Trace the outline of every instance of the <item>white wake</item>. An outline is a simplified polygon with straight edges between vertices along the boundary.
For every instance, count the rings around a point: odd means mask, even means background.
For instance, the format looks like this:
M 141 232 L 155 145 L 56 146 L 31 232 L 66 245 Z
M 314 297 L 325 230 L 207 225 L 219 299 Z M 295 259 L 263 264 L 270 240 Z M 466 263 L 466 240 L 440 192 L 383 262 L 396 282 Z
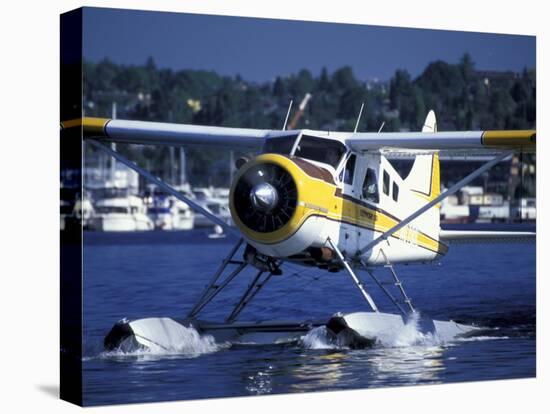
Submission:
M 118 349 L 114 350 L 101 352 L 99 356 L 101 358 L 134 357 L 149 357 L 153 358 L 158 357 L 174 356 L 181 357 L 194 357 L 205 354 L 215 352 L 228 347 L 230 345 L 225 343 L 220 344 L 216 342 L 213 336 L 209 335 L 201 335 L 197 330 L 192 327 L 182 327 L 181 333 L 177 342 L 171 343 L 169 346 L 156 344 L 151 342 L 148 347 L 143 347 L 133 350 Z
M 306 335 L 302 336 L 300 342 L 303 347 L 307 349 L 338 349 L 343 347 L 338 346 L 334 340 L 329 335 L 325 326 L 320 326 L 311 329 Z
M 425 347 L 430 347 L 448 345 L 457 342 L 481 341 L 497 339 L 505 339 L 508 337 L 486 336 L 475 336 L 463 338 L 456 338 L 452 340 L 445 341 L 433 333 L 426 333 L 421 331 L 419 327 L 420 315 L 418 312 L 413 312 L 408 318 L 405 324 L 398 328 L 382 332 L 376 337 L 375 347 L 384 348 Z M 333 336 L 329 334 L 325 326 L 320 326 L 312 329 L 305 335 L 301 339 L 301 345 L 307 349 L 346 349 L 347 347 L 339 345 Z
M 433 346 L 442 345 L 443 341 L 435 335 L 431 333 L 422 333 L 419 328 L 420 314 L 417 312 L 412 312 L 409 316 L 405 324 L 400 328 L 394 331 L 390 332 L 386 335 L 382 335 L 377 338 L 377 343 L 382 346 L 387 347 L 398 347 L 421 346 Z

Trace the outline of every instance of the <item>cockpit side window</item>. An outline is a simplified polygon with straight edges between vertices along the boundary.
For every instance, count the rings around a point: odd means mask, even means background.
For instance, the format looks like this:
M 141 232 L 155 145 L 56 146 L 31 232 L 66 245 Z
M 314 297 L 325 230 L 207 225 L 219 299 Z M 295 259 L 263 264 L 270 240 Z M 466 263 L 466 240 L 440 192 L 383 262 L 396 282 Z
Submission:
M 385 169 L 383 172 L 383 190 L 384 194 L 389 196 L 390 186 L 390 178 L 389 174 Z
M 397 202 L 398 202 L 399 194 L 399 187 L 398 185 L 394 180 L 393 184 L 392 189 L 393 187 L 392 196 L 393 200 Z
M 298 135 L 292 135 L 288 136 L 276 137 L 269 138 L 265 140 L 263 148 L 262 153 L 273 153 L 286 155 L 290 155 Z
M 356 155 L 352 154 L 349 158 L 346 164 L 346 166 L 344 170 L 344 183 L 347 184 L 352 185 L 353 183 L 353 179 L 356 161 Z
M 362 196 L 367 200 L 377 203 L 379 202 L 379 196 L 377 180 L 376 173 L 373 168 L 367 168 L 365 177 L 362 188 Z
M 302 158 L 320 162 L 330 165 L 336 169 L 346 151 L 345 145 L 338 141 L 331 139 L 322 138 L 306 135 L 302 135 L 297 147 L 294 155 Z

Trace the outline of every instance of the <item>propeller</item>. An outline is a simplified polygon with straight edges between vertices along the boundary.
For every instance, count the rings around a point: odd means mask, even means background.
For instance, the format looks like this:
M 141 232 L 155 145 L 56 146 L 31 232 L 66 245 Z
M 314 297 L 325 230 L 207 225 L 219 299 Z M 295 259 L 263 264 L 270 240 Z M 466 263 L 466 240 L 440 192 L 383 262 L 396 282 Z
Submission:
M 290 173 L 283 168 L 273 163 L 261 163 L 252 166 L 239 178 L 235 186 L 233 198 L 236 213 L 243 224 L 252 230 L 263 233 L 273 232 L 283 227 L 290 220 L 296 209 L 297 201 L 297 190 L 296 185 Z

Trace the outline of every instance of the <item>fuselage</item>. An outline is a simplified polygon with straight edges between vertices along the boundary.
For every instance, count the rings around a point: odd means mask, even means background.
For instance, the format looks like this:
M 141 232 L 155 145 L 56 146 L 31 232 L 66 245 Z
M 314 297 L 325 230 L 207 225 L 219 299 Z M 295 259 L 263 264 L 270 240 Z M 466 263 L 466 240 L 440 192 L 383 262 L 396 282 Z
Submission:
M 333 133 L 328 137 L 310 136 L 306 130 L 284 139 L 280 137 L 266 141 L 263 153 L 241 167 L 237 173 L 231 190 L 230 205 L 233 219 L 251 246 L 264 255 L 322 267 L 329 266 L 334 260 L 334 254 L 328 246 L 327 239 L 331 239 L 350 261 L 364 260 L 368 265 L 381 265 L 389 263 L 431 262 L 447 252 L 447 246 L 439 241 L 439 210 L 435 207 L 369 251 L 359 254 L 363 247 L 421 207 L 439 191 L 439 161 L 430 154 L 430 164 L 425 171 L 410 171 L 418 176 L 403 179 L 381 153 L 354 153 Z M 410 187 L 423 180 L 427 185 L 419 191 Z

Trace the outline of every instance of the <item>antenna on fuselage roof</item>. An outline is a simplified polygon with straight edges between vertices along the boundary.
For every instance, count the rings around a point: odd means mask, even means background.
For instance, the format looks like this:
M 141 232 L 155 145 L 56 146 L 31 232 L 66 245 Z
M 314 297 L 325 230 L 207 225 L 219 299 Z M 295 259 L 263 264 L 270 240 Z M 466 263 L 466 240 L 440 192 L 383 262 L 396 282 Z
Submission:
M 385 121 L 383 121 L 378 131 L 378 133 L 380 133 L 385 125 Z
M 359 113 L 354 130 L 354 133 L 356 133 L 358 128 L 359 124 L 361 118 L 365 103 L 363 101 L 359 112 Z
M 286 116 L 282 130 L 284 131 L 286 128 L 288 120 L 291 110 L 293 104 L 293 100 L 291 100 L 289 104 L 289 105 Z

